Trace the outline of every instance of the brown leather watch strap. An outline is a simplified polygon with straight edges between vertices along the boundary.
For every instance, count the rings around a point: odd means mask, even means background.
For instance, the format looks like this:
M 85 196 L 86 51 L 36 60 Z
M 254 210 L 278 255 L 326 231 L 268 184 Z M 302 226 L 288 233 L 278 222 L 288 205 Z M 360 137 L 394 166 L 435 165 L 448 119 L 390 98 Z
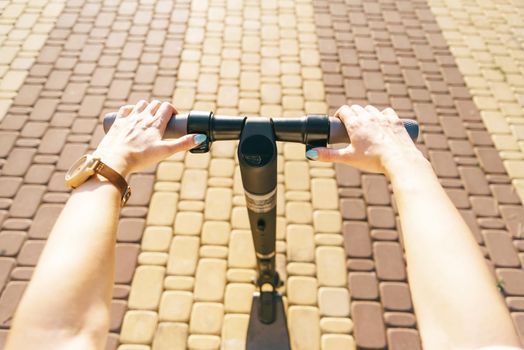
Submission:
M 131 194 L 131 189 L 127 183 L 124 177 L 123 177 L 117 172 L 105 164 L 101 161 L 99 161 L 95 169 L 94 168 L 95 172 L 106 178 L 113 184 L 118 188 L 122 195 L 121 200 L 121 204 L 122 208 L 125 205 Z

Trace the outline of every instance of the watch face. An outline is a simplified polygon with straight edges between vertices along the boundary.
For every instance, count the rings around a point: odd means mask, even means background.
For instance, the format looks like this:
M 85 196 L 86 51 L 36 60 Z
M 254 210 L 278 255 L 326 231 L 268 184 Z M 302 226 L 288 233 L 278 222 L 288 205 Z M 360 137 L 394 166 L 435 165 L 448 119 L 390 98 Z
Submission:
M 65 178 L 66 182 L 66 185 L 73 188 L 78 186 L 87 180 L 91 176 L 94 174 L 94 166 L 97 161 L 88 155 L 84 155 L 74 163 L 66 174 Z

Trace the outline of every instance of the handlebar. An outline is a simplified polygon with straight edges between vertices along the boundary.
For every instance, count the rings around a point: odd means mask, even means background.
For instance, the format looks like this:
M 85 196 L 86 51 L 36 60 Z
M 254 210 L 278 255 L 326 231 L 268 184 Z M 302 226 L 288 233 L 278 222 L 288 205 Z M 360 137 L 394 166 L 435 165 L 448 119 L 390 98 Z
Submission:
M 310 115 L 301 117 L 281 118 L 270 118 L 275 135 L 276 141 L 296 142 L 306 144 L 313 147 L 324 146 L 328 144 L 344 143 L 349 144 L 350 140 L 344 124 L 338 118 L 325 115 Z M 190 133 L 201 133 L 206 134 L 210 142 L 221 140 L 238 140 L 247 117 L 214 115 L 213 112 L 192 111 L 186 114 L 174 114 L 168 123 L 165 131 L 164 138 L 178 138 Z M 419 126 L 416 121 L 408 119 L 400 119 L 414 143 L 419 136 Z M 107 113 L 103 121 L 104 130 L 107 134 L 116 117 L 117 113 Z

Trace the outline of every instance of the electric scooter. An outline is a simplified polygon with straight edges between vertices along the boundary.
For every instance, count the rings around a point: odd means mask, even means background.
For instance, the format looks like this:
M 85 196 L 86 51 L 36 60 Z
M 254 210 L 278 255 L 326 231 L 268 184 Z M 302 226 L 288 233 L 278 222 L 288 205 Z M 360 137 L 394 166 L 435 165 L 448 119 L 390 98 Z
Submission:
M 337 118 L 324 115 L 311 115 L 295 118 L 267 118 L 259 117 L 251 118 L 236 116 L 219 116 L 207 111 L 192 111 L 187 114 L 173 115 L 166 128 L 164 138 L 177 138 L 190 133 L 198 133 L 207 135 L 207 141 L 189 151 L 193 153 L 204 153 L 209 151 L 213 142 L 224 140 L 239 140 L 238 157 L 251 230 L 256 254 L 258 278 L 256 282 L 258 291 L 254 293 L 249 322 L 246 344 L 247 350 L 290 350 L 290 340 L 282 296 L 276 289 L 283 285 L 275 267 L 276 247 L 277 160 L 277 150 L 276 141 L 305 143 L 307 150 L 316 147 L 324 147 L 328 144 L 349 143 L 349 136 L 342 122 Z M 404 119 L 402 121 L 409 135 L 415 142 L 418 137 L 419 127 L 416 121 Z M 106 134 L 114 121 L 117 113 L 110 113 L 105 116 L 103 123 Z

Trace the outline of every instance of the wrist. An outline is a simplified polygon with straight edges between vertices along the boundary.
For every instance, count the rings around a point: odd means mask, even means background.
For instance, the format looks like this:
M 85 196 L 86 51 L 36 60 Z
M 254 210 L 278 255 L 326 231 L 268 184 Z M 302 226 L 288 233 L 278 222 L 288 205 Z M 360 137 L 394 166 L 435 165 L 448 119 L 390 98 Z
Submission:
M 419 150 L 416 149 L 405 152 L 400 152 L 389 154 L 382 159 L 382 164 L 385 170 L 385 174 L 390 178 L 392 182 L 399 177 L 404 178 L 420 177 L 422 172 L 426 177 L 429 174 L 435 175 L 430 162 L 425 158 Z
M 126 178 L 130 175 L 131 171 L 129 164 L 124 157 L 118 155 L 114 153 L 109 152 L 105 152 L 97 149 L 93 152 L 93 156 L 99 157 L 102 162 L 125 178 Z

